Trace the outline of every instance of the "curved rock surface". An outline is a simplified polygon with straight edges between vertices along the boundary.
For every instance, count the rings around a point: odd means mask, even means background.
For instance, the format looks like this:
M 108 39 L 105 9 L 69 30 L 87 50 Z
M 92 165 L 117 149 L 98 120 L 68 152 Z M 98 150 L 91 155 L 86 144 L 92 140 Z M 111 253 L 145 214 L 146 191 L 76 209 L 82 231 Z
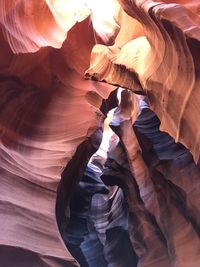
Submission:
M 110 124 L 112 128 L 119 136 L 121 140 L 117 147 L 110 151 L 106 165 L 108 169 L 104 175 L 103 180 L 108 184 L 117 184 L 122 188 L 126 197 L 129 208 L 129 233 L 132 244 L 138 257 L 138 266 L 187 266 L 196 267 L 200 264 L 199 249 L 200 251 L 199 232 L 199 198 L 195 197 L 195 192 L 199 192 L 199 181 L 200 173 L 193 161 L 190 152 L 179 144 L 174 143 L 173 139 L 168 134 L 159 131 L 159 121 L 155 114 L 145 106 L 132 127 L 132 122 L 127 115 L 127 109 L 131 110 L 130 94 L 129 92 L 122 97 L 126 97 L 124 103 L 116 109 L 114 113 L 114 118 Z M 137 133 L 140 145 L 136 137 L 134 129 L 137 129 Z M 126 109 L 123 108 L 126 102 Z M 188 179 L 190 184 L 187 184 Z
M 0 170 L 1 174 L 0 201 L 1 210 L 0 215 L 1 234 L 0 243 L 4 246 L 1 260 L 5 263 L 4 267 L 10 267 L 10 254 L 14 253 L 14 247 L 22 249 L 15 263 L 20 265 L 24 254 L 26 258 L 26 250 L 33 252 L 29 258 L 36 258 L 28 266 L 35 266 L 34 261 L 41 262 L 41 266 L 77 266 L 77 264 L 66 248 L 59 232 L 55 214 L 56 192 L 63 170 L 74 154 L 77 148 L 83 141 L 88 140 L 91 135 L 101 124 L 104 116 L 99 110 L 102 97 L 107 97 L 112 88 L 106 85 L 98 85 L 93 82 L 84 80 L 83 75 L 88 65 L 91 49 L 94 43 L 93 32 L 88 20 L 77 25 L 68 35 L 68 39 L 60 50 L 45 48 L 35 54 L 13 55 L 2 39 L 6 49 L 6 54 L 4 64 L 1 69 L 1 75 L 0 79 L 1 93 L 0 107 L 1 111 L 0 121 L 1 131 L 0 157 L 1 165 Z M 82 30 L 88 28 L 87 34 Z M 68 194 L 72 190 L 69 185 Z
M 0 225 L 1 229 L 0 246 L 0 258 L 3 267 L 19 266 L 44 267 L 78 266 L 77 262 L 68 251 L 61 236 L 67 204 L 84 172 L 88 160 L 97 147 L 94 134 L 102 125 L 104 116 L 100 110 L 102 103 L 116 87 L 107 84 L 118 85 L 148 97 L 151 109 L 157 114 L 158 118 L 149 111 L 142 111 L 133 129 L 131 120 L 123 126 L 130 135 L 124 137 L 118 133 L 125 146 L 132 175 L 129 170 L 125 182 L 130 180 L 131 187 L 125 193 L 130 210 L 129 219 L 129 233 L 133 248 L 138 257 L 138 262 L 142 265 L 155 267 L 154 262 L 160 267 L 160 261 L 151 250 L 153 244 L 157 244 L 164 266 L 169 267 L 168 262 L 177 266 L 198 267 L 200 250 L 199 235 L 199 171 L 194 161 L 199 164 L 200 146 L 200 130 L 199 126 L 200 102 L 199 88 L 200 84 L 200 53 L 200 4 L 196 1 L 186 1 L 119 0 L 86 1 L 60 0 L 20 0 L 14 1 L 0 0 L 0 138 Z M 112 253 L 121 239 L 114 240 L 116 229 L 108 234 L 106 244 L 105 261 L 111 266 L 124 263 Z M 109 225 L 109 218 L 103 216 L 109 211 L 107 198 L 104 204 L 98 194 L 93 199 L 94 210 L 98 210 L 99 203 L 103 203 L 100 212 Z M 90 235 L 85 240 L 82 250 L 93 263 L 98 259 L 91 258 L 86 249 L 94 244 Z M 145 226 L 137 237 L 133 236 L 135 223 Z M 94 215 L 95 231 L 100 231 L 101 224 Z M 160 232 L 165 242 L 158 240 Z M 133 147 L 138 151 L 132 156 Z M 139 195 L 133 199 L 132 192 Z M 163 248 L 168 243 L 168 252 Z M 135 210 L 134 200 L 139 207 Z M 128 107 L 125 100 L 124 111 Z M 148 198 L 148 189 L 152 195 Z M 108 228 L 103 228 L 104 234 Z M 119 195 L 116 201 L 121 200 Z M 152 222 L 152 216 L 156 226 Z
M 195 122 L 199 112 L 199 54 L 200 28 L 199 5 L 198 1 L 162 1 L 130 1 L 122 0 L 120 2 L 129 16 L 125 15 L 120 18 L 120 29 L 113 46 L 96 45 L 93 49 L 91 57 L 91 65 L 89 69 L 86 73 L 87 78 L 92 77 L 101 81 L 106 81 L 113 84 L 118 84 L 124 87 L 131 89 L 135 92 L 142 91 L 147 94 L 149 99 L 151 108 L 155 111 L 161 121 L 161 129 L 167 132 L 178 142 L 180 142 L 190 149 L 197 163 L 198 161 L 200 152 L 199 143 L 200 139 L 199 128 Z

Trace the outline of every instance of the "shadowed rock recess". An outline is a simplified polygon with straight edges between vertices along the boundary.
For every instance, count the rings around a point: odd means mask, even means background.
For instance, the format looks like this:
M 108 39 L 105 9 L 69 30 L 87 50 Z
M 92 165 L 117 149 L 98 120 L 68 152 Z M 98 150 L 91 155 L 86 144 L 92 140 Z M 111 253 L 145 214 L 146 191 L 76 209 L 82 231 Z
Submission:
M 62 0 L 0 0 L 0 207 L 0 267 L 200 267 L 200 56 L 200 2 L 196 0 Z

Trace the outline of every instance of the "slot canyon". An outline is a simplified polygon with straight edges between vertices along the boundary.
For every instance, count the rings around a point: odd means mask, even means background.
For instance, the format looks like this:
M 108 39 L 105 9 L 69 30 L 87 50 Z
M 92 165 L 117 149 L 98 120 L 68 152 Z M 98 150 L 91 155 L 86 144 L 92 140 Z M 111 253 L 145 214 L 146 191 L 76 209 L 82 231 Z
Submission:
M 38 0 L 0 0 L 0 178 L 0 267 L 183 267 L 200 267 L 200 91 L 200 17 L 200 1 L 195 0 Z

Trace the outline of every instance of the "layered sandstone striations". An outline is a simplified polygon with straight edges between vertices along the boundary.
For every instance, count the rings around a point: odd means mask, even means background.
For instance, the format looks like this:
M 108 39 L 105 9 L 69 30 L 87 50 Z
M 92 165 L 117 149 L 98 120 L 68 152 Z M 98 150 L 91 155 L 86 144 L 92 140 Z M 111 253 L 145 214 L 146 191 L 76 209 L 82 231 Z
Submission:
M 0 138 L 0 224 L 1 228 L 0 247 L 0 255 L 2 267 L 29 266 L 45 267 L 78 266 L 64 244 L 61 234 L 65 226 L 66 207 L 73 192 L 84 173 L 88 160 L 100 142 L 97 130 L 101 128 L 104 115 L 99 111 L 103 100 L 116 88 L 105 83 L 127 88 L 139 94 L 147 95 L 151 108 L 158 117 L 148 109 L 130 121 L 126 120 L 117 126 L 129 134 L 123 135 L 117 132 L 125 149 L 121 155 L 122 159 L 117 170 L 120 179 L 127 174 L 122 184 L 113 177 L 114 184 L 122 186 L 129 209 L 129 233 L 133 251 L 133 260 L 136 252 L 140 266 L 181 266 L 199 267 L 199 176 L 199 171 L 193 160 L 199 163 L 200 145 L 200 134 L 199 121 L 200 107 L 199 80 L 200 6 L 198 1 L 162 1 L 140 0 L 134 1 L 122 0 L 98 1 L 20 0 L 14 1 L 0 0 Z M 121 259 L 113 256 L 112 251 L 119 245 L 114 238 L 116 232 L 111 230 L 106 241 L 105 262 L 124 265 Z M 112 213 L 104 200 L 101 211 L 104 215 L 108 212 Z M 160 253 L 158 259 L 152 249 L 155 243 Z M 83 248 L 87 250 L 91 240 L 87 236 Z M 122 198 L 120 193 L 116 198 L 117 204 Z M 125 102 L 124 109 L 129 113 L 129 107 Z M 119 157 L 113 154 L 113 159 L 117 162 Z M 138 228 L 136 237 L 134 230 L 136 223 Z M 101 229 L 101 224 L 97 224 L 97 230 Z M 133 130 L 131 125 L 136 120 Z M 94 196 L 98 204 L 98 196 Z M 107 218 L 108 227 L 110 222 Z
M 136 91 L 142 91 L 147 94 L 149 99 L 151 108 L 155 111 L 161 121 L 161 129 L 169 133 L 177 142 L 181 142 L 189 148 L 197 163 L 199 159 L 199 145 L 200 137 L 198 125 L 196 122 L 199 112 L 199 52 L 200 30 L 199 5 L 198 1 L 178 1 L 171 3 L 171 1 L 142 1 L 120 1 L 122 6 L 129 16 L 123 13 L 119 18 L 120 30 L 115 39 L 115 43 L 111 46 L 96 45 L 93 49 L 90 68 L 86 73 L 86 77 L 93 77 L 98 80 L 120 85 Z
M 13 55 L 2 36 L 1 43 L 4 48 L 3 61 L 1 67 L 0 88 L 1 86 L 0 115 L 1 142 L 0 147 L 1 174 L 0 199 L 1 213 L 0 217 L 1 233 L 1 263 L 6 267 L 20 265 L 24 262 L 25 266 L 77 266 L 77 264 L 66 248 L 59 232 L 56 219 L 55 208 L 57 195 L 56 191 L 61 178 L 61 174 L 67 164 L 73 156 L 78 146 L 84 141 L 90 143 L 89 138 L 100 126 L 104 116 L 99 110 L 102 96 L 107 97 L 110 91 L 107 85 L 100 86 L 93 82 L 84 80 L 84 71 L 88 66 L 90 54 L 94 41 L 93 32 L 88 20 L 80 24 L 69 33 L 68 39 L 60 50 L 55 50 L 51 48 L 45 48 L 34 54 L 25 54 Z M 72 176 L 69 181 L 68 188 L 65 192 L 68 196 L 73 190 L 73 184 L 76 179 Z M 83 152 L 86 159 L 87 150 Z

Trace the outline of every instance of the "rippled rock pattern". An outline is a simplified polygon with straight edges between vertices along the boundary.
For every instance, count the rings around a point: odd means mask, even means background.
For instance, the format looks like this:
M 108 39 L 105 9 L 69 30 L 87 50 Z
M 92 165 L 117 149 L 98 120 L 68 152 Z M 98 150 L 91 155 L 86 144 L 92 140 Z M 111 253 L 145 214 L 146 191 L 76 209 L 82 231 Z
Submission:
M 98 85 L 92 81 L 87 81 L 83 79 L 84 72 L 88 65 L 91 50 L 94 43 L 93 33 L 88 21 L 84 21 L 69 33 L 67 41 L 60 50 L 45 48 L 34 54 L 13 55 L 3 38 L 2 42 L 5 46 L 5 54 L 1 54 L 5 61 L 1 61 L 0 88 L 1 99 L 0 104 L 0 130 L 1 134 L 0 153 L 0 174 L 1 179 L 0 194 L 0 219 L 1 231 L 0 244 L 4 245 L 1 262 L 5 262 L 4 267 L 10 267 L 11 255 L 16 247 L 20 255 L 13 263 L 21 265 L 22 259 L 31 252 L 29 266 L 35 266 L 35 262 L 41 262 L 36 267 L 49 266 L 77 266 L 76 262 L 67 250 L 58 229 L 55 212 L 57 189 L 61 179 L 61 174 L 67 164 L 72 158 L 78 146 L 83 143 L 85 149 L 83 158 L 86 158 L 86 151 L 90 151 L 90 137 L 100 126 L 104 117 L 100 110 L 102 96 L 106 98 L 111 93 L 108 85 Z M 69 196 L 73 188 L 73 184 L 76 180 L 72 177 L 64 191 Z M 88 27 L 88 39 L 83 30 Z
M 114 84 L 118 84 L 122 86 L 133 90 L 134 92 L 141 91 L 148 95 L 151 107 L 156 113 L 161 121 L 161 129 L 169 133 L 178 142 L 180 142 L 190 149 L 197 163 L 198 162 L 200 151 L 200 131 L 195 120 L 199 119 L 199 102 L 200 102 L 198 89 L 200 84 L 199 77 L 199 72 L 200 68 L 199 64 L 200 32 L 200 7 L 198 1 L 156 1 L 146 1 L 144 0 L 132 1 L 121 0 L 120 3 L 129 16 L 124 14 L 119 18 L 120 30 L 115 38 L 115 42 L 112 46 L 96 45 L 93 49 L 91 57 L 91 65 L 86 74 L 86 77 L 108 82 Z
M 120 120 L 114 119 L 110 124 L 112 128 L 120 137 L 122 141 L 113 151 L 110 151 L 106 166 L 107 170 L 103 177 L 103 181 L 109 184 L 117 184 L 122 188 L 126 197 L 129 208 L 129 233 L 132 244 L 138 257 L 138 266 L 198 266 L 200 262 L 199 251 L 200 247 L 199 236 L 199 201 L 198 197 L 192 197 L 199 188 L 199 180 L 200 174 L 188 150 L 181 145 L 175 143 L 173 139 L 167 134 L 159 131 L 159 121 L 156 115 L 145 106 L 132 128 L 132 124 L 130 120 Z M 138 139 L 141 138 L 140 145 L 135 135 L 135 131 L 137 131 Z M 146 160 L 143 160 L 142 153 L 146 156 Z M 123 105 L 119 108 L 123 113 Z M 119 114 L 118 109 L 114 113 Z M 186 186 L 187 182 L 189 182 L 190 186 Z M 128 157 L 126 162 L 126 152 Z M 128 115 L 124 113 L 123 117 Z M 184 240 L 190 240 L 188 243 Z
M 95 170 L 96 168 L 93 163 L 87 166 L 84 176 L 77 187 L 73 196 L 70 202 L 70 218 L 63 235 L 63 238 L 68 248 L 72 254 L 79 262 L 83 267 L 92 266 L 90 267 L 100 266 L 104 267 L 109 266 L 121 266 L 126 267 L 137 264 L 137 258 L 130 242 L 128 230 L 128 216 L 127 209 L 123 194 L 121 189 L 117 187 L 106 187 Z
M 186 1 L 119 0 L 85 1 L 35 0 L 0 0 L 0 145 L 0 260 L 2 267 L 31 266 L 43 267 L 79 266 L 77 260 L 86 266 L 132 267 L 128 264 L 131 257 L 133 267 L 138 259 L 138 266 L 167 267 L 173 266 L 184 267 L 200 267 L 199 216 L 199 180 L 200 128 L 199 130 L 200 98 L 199 90 L 200 65 L 200 5 L 197 0 Z M 87 220 L 78 227 L 82 211 L 78 211 L 77 217 L 66 210 L 70 199 L 72 204 L 89 159 L 98 147 L 97 130 L 101 128 L 104 116 L 100 110 L 102 103 L 116 87 L 106 83 L 123 87 L 148 97 L 151 111 L 147 108 L 143 110 L 135 122 L 136 117 L 122 121 L 114 129 L 121 139 L 120 155 L 112 157 L 113 162 L 107 162 L 107 168 L 111 169 L 112 183 L 121 187 L 110 197 L 110 189 L 99 180 L 104 193 L 98 191 L 90 192 L 86 199 L 91 207 L 89 218 L 92 222 L 91 232 L 81 228 L 88 224 Z M 118 257 L 119 243 L 126 243 L 130 253 L 122 249 L 123 257 Z M 127 216 L 122 203 L 128 204 L 129 212 Z M 123 223 L 114 220 L 121 214 Z M 83 186 L 80 191 L 87 192 L 88 188 Z M 99 261 L 97 257 L 101 257 L 101 266 L 97 265 Z M 75 209 L 80 206 L 76 202 Z M 106 222 L 106 226 L 102 224 L 102 220 Z

